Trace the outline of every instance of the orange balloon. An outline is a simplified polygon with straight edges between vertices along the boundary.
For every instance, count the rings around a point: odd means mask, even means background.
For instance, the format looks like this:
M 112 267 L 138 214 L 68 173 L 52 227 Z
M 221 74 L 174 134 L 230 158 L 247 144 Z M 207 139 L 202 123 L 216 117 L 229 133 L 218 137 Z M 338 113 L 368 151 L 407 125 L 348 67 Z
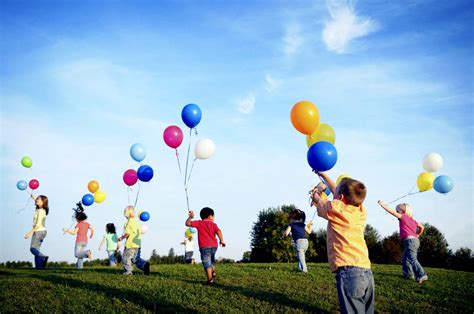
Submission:
M 99 183 L 95 180 L 93 180 L 88 183 L 88 189 L 91 193 L 95 193 L 99 188 Z
M 291 111 L 290 115 L 291 121 L 296 130 L 306 135 L 310 135 L 318 128 L 320 119 L 319 111 L 317 107 L 312 103 L 308 101 L 300 101 L 294 105 Z

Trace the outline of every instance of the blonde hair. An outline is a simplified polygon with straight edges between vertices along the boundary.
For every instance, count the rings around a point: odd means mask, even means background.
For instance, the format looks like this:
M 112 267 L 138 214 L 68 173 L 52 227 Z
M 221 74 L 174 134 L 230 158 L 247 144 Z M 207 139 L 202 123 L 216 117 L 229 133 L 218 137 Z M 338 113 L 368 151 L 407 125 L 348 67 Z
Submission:
M 396 206 L 396 211 L 399 213 L 403 213 L 409 217 L 413 217 L 413 213 L 412 209 L 409 204 L 405 203 L 401 203 Z
M 128 206 L 124 209 L 124 215 L 127 219 L 130 218 L 134 217 L 135 215 L 135 210 L 133 206 L 130 205 Z

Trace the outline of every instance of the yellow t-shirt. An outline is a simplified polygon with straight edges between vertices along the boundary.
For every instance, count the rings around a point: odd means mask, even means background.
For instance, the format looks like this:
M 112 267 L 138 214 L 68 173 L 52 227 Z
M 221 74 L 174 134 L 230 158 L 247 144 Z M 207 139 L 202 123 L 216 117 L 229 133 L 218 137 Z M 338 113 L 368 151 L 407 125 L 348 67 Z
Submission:
M 338 200 L 329 201 L 325 200 L 320 200 L 317 205 L 318 216 L 322 217 L 328 220 L 327 231 L 327 243 L 328 259 L 332 273 L 337 271 L 338 267 L 345 266 L 355 266 L 370 269 L 370 263 L 367 246 L 364 237 L 364 231 L 366 218 L 367 214 L 362 205 L 358 207 L 344 204 L 342 201 Z
M 33 228 L 37 227 L 38 229 L 35 231 L 42 231 L 46 230 L 45 226 L 46 212 L 44 209 L 40 208 L 38 209 L 36 209 L 33 221 Z
M 126 238 L 125 248 L 140 248 L 141 246 L 141 228 L 139 222 L 134 218 L 129 218 L 127 222 L 124 226 L 124 233 L 128 234 L 129 235 L 127 239 Z

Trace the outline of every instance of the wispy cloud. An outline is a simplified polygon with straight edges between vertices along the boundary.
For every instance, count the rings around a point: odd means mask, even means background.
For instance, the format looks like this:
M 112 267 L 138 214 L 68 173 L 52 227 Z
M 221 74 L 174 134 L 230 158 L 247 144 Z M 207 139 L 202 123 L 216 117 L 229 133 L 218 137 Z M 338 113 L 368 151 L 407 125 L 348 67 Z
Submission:
M 291 24 L 286 27 L 284 36 L 283 37 L 283 50 L 284 54 L 286 57 L 290 57 L 296 54 L 302 45 L 304 41 L 303 37 L 301 34 L 300 26 L 296 24 Z
M 238 100 L 237 100 L 236 104 L 238 111 L 244 114 L 248 114 L 252 113 L 255 108 L 256 99 L 253 93 L 251 93 L 245 97 Z
M 282 80 L 273 77 L 269 74 L 266 74 L 265 79 L 264 89 L 268 92 L 270 92 L 270 93 L 275 91 L 281 86 L 282 82 Z
M 378 24 L 373 20 L 367 17 L 358 16 L 355 12 L 353 7 L 350 2 L 343 0 L 327 0 L 327 5 L 331 20 L 325 24 L 322 34 L 323 40 L 328 50 L 341 54 L 347 52 L 348 46 L 353 39 L 359 38 L 367 35 L 373 32 L 378 28 Z

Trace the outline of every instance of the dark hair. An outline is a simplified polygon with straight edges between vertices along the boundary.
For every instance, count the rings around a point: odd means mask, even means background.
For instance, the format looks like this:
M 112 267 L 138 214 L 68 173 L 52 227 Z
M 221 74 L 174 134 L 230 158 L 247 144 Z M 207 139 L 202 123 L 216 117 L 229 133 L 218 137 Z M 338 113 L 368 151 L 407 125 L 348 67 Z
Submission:
M 210 216 L 214 216 L 214 210 L 208 207 L 205 207 L 201 209 L 200 214 L 201 219 L 206 219 Z
M 362 182 L 349 178 L 343 178 L 340 182 L 338 186 L 338 193 L 344 196 L 346 204 L 354 206 L 360 206 L 365 199 L 367 190 L 365 186 Z
M 115 234 L 116 232 L 115 225 L 112 223 L 108 223 L 106 226 L 106 232 L 109 233 Z
M 304 222 L 306 218 L 305 212 L 300 210 L 301 209 L 294 209 L 289 213 L 289 217 L 291 220 L 300 221 Z
M 43 202 L 42 209 L 44 209 L 46 213 L 47 216 L 49 212 L 49 210 L 48 197 L 43 195 L 40 195 L 36 198 L 40 198 L 42 201 Z M 35 204 L 37 210 L 38 209 L 40 208 L 36 205 Z
M 78 221 L 83 221 L 87 219 L 87 215 L 83 212 L 76 212 L 75 217 Z

